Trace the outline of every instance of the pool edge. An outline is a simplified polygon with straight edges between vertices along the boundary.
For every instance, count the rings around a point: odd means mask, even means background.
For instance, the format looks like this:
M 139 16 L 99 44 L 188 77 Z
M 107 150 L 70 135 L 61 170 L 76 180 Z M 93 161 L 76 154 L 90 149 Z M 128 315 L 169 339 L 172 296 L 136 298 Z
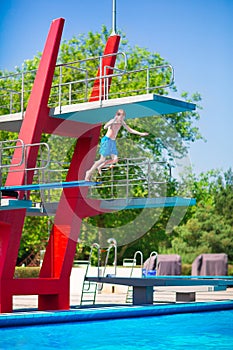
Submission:
M 87 322 L 100 320 L 124 318 L 143 317 L 168 315 L 172 314 L 189 313 L 226 310 L 233 309 L 233 301 L 217 301 L 213 302 L 201 302 L 159 305 L 141 306 L 123 306 L 86 308 L 73 309 L 61 311 L 24 311 L 11 314 L 0 314 L 0 327 L 16 327 L 33 325 L 57 323 L 78 322 Z

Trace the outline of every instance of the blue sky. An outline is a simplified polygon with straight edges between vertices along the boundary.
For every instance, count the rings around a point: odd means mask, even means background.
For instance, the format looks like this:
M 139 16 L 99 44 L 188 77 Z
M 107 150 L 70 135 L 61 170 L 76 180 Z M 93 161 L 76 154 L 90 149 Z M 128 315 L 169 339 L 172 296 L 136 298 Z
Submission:
M 157 52 L 167 61 L 172 64 L 175 70 L 175 82 L 179 92 L 186 91 L 190 93 L 199 92 L 202 96 L 202 104 L 201 119 L 197 124 L 202 134 L 208 142 L 198 141 L 190 146 L 190 158 L 196 173 L 218 168 L 225 170 L 233 166 L 233 158 L 232 154 L 233 146 L 233 116 L 232 107 L 233 93 L 232 89 L 233 75 L 232 63 L 233 59 L 233 0 L 122 0 L 117 0 L 117 28 L 125 32 L 131 46 L 136 45 L 146 48 L 152 52 Z M 75 0 L 41 0 L 37 2 L 32 0 L 1 0 L 0 13 L 1 17 L 0 30 L 0 69 L 6 69 L 13 70 L 15 66 L 20 66 L 25 59 L 30 59 L 43 50 L 44 45 L 51 22 L 55 18 L 62 17 L 66 20 L 62 39 L 70 39 L 75 35 L 90 31 L 99 32 L 104 23 L 110 30 L 112 23 L 112 0 L 89 0 L 85 1 Z

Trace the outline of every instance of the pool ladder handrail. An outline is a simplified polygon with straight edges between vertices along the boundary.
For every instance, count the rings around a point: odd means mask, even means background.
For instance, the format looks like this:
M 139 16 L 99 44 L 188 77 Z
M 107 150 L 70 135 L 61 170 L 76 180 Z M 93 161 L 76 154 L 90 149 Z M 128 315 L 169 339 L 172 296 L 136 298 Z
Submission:
M 152 256 L 156 255 L 154 256 L 156 256 L 156 260 L 155 269 L 157 274 L 158 259 L 158 253 L 156 251 L 152 251 L 150 254 L 149 258 L 149 262 L 148 266 L 150 266 L 150 264 Z M 148 268 L 146 268 L 146 276 L 148 272 Z
M 137 255 L 140 255 L 141 259 L 141 277 L 143 277 L 143 253 L 140 251 L 136 251 L 134 255 L 133 262 L 130 274 L 130 277 L 132 277 L 134 268 L 136 265 L 137 264 L 136 259 Z M 126 295 L 126 303 L 128 303 L 132 302 L 132 296 L 133 290 L 132 286 L 128 286 L 127 292 Z M 156 251 L 152 251 L 150 254 L 149 260 L 149 264 L 150 266 L 150 261 L 152 257 L 152 256 L 156 255 L 156 270 L 157 272 L 158 254 Z M 146 274 L 147 276 L 148 269 L 146 269 Z
M 130 277 L 132 277 L 134 268 L 137 264 L 137 255 L 140 255 L 140 259 L 141 271 L 141 276 L 142 278 L 143 268 L 143 254 L 142 252 L 138 250 L 139 251 L 136 251 L 134 255 L 133 262 L 130 274 Z
M 117 241 L 113 238 L 109 238 L 107 242 L 109 243 L 109 245 L 107 249 L 107 253 L 106 255 L 104 268 L 103 272 L 103 276 L 105 276 L 106 269 L 108 262 L 109 256 L 111 249 L 114 249 L 114 263 L 113 261 L 114 269 L 114 274 L 116 277 L 117 267 Z
M 91 265 L 92 253 L 93 255 L 94 249 L 97 249 L 98 259 L 98 270 L 97 268 L 98 274 L 98 278 L 100 275 L 99 265 L 100 257 L 100 247 L 98 243 L 93 243 L 91 247 L 90 253 L 84 277 L 81 296 L 80 302 L 80 306 L 81 304 L 91 302 L 89 303 L 95 304 L 97 288 L 97 283 L 95 282 L 91 282 L 86 280 L 89 270 L 89 268 Z M 90 295 L 91 294 L 93 295 L 92 298 L 86 299 L 84 299 L 84 295 L 86 295 L 86 294 Z M 94 287 L 93 290 L 91 290 L 91 286 Z
M 130 273 L 130 279 L 133 275 L 134 268 L 137 264 L 137 255 L 140 255 L 141 274 L 141 278 L 143 275 L 143 254 L 140 250 L 136 251 L 132 260 L 132 265 Z M 126 296 L 126 303 L 131 303 L 133 298 L 132 297 L 133 292 L 133 288 L 132 286 L 128 286 Z
M 102 276 L 105 277 L 107 265 L 108 264 L 109 256 L 111 250 L 114 249 L 114 263 L 113 261 L 114 269 L 114 276 L 116 276 L 117 272 L 117 242 L 114 238 L 110 238 L 106 241 L 110 244 L 109 245 L 107 249 L 107 254 L 106 254 L 104 266 Z M 98 285 L 98 291 L 101 291 L 103 288 L 103 283 L 102 283 Z M 98 271 L 98 276 L 98 278 L 100 274 Z M 98 266 L 98 270 L 99 270 L 99 264 Z

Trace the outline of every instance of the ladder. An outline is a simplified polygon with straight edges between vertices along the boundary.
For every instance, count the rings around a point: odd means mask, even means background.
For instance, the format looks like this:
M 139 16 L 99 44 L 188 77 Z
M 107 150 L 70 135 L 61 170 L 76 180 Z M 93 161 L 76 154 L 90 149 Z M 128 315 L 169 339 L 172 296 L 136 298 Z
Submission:
M 95 304 L 97 289 L 97 284 L 98 283 L 94 282 L 85 281 L 85 278 L 83 283 L 82 290 L 80 305 L 89 304 Z
M 91 282 L 86 280 L 87 274 L 88 276 L 89 267 L 91 266 L 91 262 L 92 254 L 94 249 L 97 249 L 98 255 L 98 277 L 99 275 L 99 265 L 100 251 L 100 247 L 98 243 L 93 243 L 93 246 L 92 244 L 91 249 L 90 254 L 85 273 L 83 283 L 81 296 L 80 305 L 89 304 L 90 304 L 94 305 L 96 300 L 97 288 L 97 282 Z
M 92 243 L 90 254 L 85 274 L 83 283 L 82 290 L 80 305 L 82 305 L 86 303 L 89 304 L 95 304 L 96 296 L 98 290 L 100 292 L 103 288 L 103 283 L 93 282 L 87 281 L 86 278 L 88 274 L 89 268 L 90 265 L 91 267 L 91 260 L 94 249 L 97 249 L 98 257 L 98 277 L 100 277 L 100 247 L 98 243 Z M 117 243 L 115 239 L 113 238 L 109 238 L 107 242 L 108 242 L 109 246 L 107 250 L 104 267 L 102 274 L 104 277 L 105 275 L 111 249 L 114 249 L 114 275 L 116 275 L 117 261 Z
M 133 288 L 132 286 L 128 286 L 126 296 L 126 303 L 132 303 L 133 299 Z

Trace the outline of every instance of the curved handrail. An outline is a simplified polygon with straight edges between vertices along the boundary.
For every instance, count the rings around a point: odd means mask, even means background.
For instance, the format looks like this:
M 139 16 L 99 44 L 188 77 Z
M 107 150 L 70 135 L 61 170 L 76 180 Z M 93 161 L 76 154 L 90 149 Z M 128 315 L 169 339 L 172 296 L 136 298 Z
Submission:
M 27 156 L 26 158 L 28 148 L 33 147 L 45 146 L 45 147 L 47 150 L 47 159 L 45 159 L 46 164 L 39 167 L 34 167 L 28 168 L 26 165 L 25 169 L 26 171 L 29 170 L 42 170 L 48 168 L 48 167 L 50 163 L 50 148 L 48 144 L 44 142 L 39 143 L 25 144 L 25 157 L 27 160 Z
M 135 266 L 134 262 L 136 262 L 137 255 L 140 255 L 141 271 L 141 275 L 142 277 L 143 262 L 143 253 L 140 251 L 136 251 L 134 255 L 132 269 L 131 267 L 130 277 L 132 277 L 133 271 L 133 270 Z
M 155 256 L 156 257 L 156 261 L 155 270 L 157 271 L 158 256 L 158 253 L 155 251 L 153 251 L 150 253 L 148 266 L 150 266 L 150 264 L 152 256 Z M 148 271 L 148 268 L 146 268 L 146 275 Z
M 17 167 L 22 165 L 24 161 L 25 157 L 25 145 L 22 139 L 16 139 L 14 140 L 6 140 L 0 141 L 0 166 L 1 170 L 3 168 Z M 22 155 L 18 163 L 10 164 L 2 164 L 2 152 L 6 150 L 14 150 L 19 148 L 22 149 Z M 7 144 L 13 142 L 17 144 L 14 146 L 10 146 L 2 147 L 3 144 Z M 20 145 L 16 145 L 19 143 L 20 143 Z

